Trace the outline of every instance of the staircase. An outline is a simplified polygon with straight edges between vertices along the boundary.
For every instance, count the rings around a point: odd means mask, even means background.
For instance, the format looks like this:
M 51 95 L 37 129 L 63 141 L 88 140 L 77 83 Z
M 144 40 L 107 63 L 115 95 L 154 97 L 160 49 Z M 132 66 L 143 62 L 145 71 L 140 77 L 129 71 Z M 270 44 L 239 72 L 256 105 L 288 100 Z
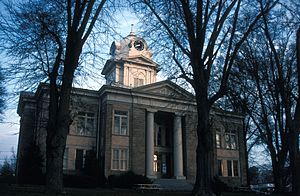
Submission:
M 157 179 L 152 183 L 157 184 L 159 184 L 161 189 L 167 191 L 192 191 L 193 187 L 193 184 L 185 180 L 169 179 Z

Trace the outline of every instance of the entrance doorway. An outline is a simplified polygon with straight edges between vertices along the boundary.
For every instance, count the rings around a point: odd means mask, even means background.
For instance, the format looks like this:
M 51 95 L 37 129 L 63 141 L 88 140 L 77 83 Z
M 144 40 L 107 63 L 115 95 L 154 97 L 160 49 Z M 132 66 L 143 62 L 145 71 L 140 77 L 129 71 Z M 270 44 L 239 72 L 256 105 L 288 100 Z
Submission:
M 172 168 L 171 153 L 161 152 L 156 152 L 153 157 L 153 169 L 154 173 L 157 177 L 158 178 L 171 178 L 172 176 Z
M 154 146 L 153 167 L 153 171 L 157 178 L 172 178 L 173 176 L 173 120 L 174 118 L 172 113 L 164 112 L 158 111 L 160 112 L 155 113 L 155 117 L 154 118 L 155 122 L 154 129 Z

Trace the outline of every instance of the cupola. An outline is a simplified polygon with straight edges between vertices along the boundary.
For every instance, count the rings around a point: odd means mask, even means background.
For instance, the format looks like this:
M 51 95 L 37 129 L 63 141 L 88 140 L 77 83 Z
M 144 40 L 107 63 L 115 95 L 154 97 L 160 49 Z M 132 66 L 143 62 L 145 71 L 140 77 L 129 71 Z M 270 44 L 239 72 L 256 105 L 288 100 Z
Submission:
M 152 52 L 150 51 L 146 42 L 142 37 L 138 37 L 132 30 L 129 35 L 119 41 L 114 41 L 110 48 L 110 53 L 111 57 L 106 63 L 101 74 L 105 75 L 106 80 L 106 84 L 128 88 L 132 88 L 156 82 L 156 78 L 158 66 L 152 59 Z

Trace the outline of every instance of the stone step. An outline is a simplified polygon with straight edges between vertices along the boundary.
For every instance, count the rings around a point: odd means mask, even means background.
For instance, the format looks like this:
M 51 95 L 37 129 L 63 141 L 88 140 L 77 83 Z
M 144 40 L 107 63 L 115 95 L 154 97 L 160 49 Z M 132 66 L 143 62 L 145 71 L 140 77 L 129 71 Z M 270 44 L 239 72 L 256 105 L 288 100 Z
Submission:
M 170 179 L 157 179 L 153 182 L 156 184 L 159 184 L 161 189 L 163 190 L 170 191 L 192 191 L 194 185 L 186 180 Z

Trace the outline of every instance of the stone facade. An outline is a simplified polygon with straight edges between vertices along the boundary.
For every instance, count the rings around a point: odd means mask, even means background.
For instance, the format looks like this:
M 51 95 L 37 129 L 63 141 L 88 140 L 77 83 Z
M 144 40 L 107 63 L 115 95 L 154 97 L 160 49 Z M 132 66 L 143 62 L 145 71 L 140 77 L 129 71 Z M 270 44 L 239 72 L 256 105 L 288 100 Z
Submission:
M 112 58 L 108 60 L 102 72 L 106 76 L 107 84 L 102 86 L 98 91 L 74 88 L 72 92 L 71 105 L 71 114 L 73 121 L 67 138 L 66 149 L 64 157 L 64 168 L 66 173 L 78 174 L 85 166 L 85 159 L 90 151 L 95 151 L 102 173 L 107 177 L 111 175 L 118 174 L 129 171 L 152 178 L 166 178 L 185 179 L 192 182 L 195 180 L 196 168 L 196 155 L 197 133 L 196 135 L 197 117 L 196 106 L 193 95 L 171 81 L 156 82 L 156 74 L 159 66 L 151 60 L 152 54 L 148 49 L 145 41 L 132 33 L 123 40 L 112 43 L 111 52 Z M 212 128 L 216 136 L 213 141 L 215 144 L 214 175 L 219 175 L 221 179 L 235 186 L 246 185 L 246 172 L 245 143 L 243 133 L 243 116 L 213 108 L 211 115 Z M 18 154 L 18 165 L 21 165 L 23 153 L 27 143 L 31 141 L 38 145 L 45 159 L 45 146 L 48 99 L 48 84 L 41 84 L 35 93 L 21 93 L 18 110 L 21 119 L 20 136 Z

